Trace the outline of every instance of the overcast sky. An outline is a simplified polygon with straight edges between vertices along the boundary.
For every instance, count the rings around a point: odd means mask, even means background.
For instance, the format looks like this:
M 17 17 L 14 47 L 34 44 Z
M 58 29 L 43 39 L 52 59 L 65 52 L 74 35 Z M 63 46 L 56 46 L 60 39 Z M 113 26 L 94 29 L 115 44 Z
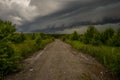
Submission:
M 112 22 L 113 24 L 120 21 L 120 0 L 0 0 L 0 18 L 4 20 L 9 20 L 13 22 L 13 23 L 17 25 L 17 30 L 20 31 L 30 32 L 39 31 L 49 31 L 49 29 L 53 29 L 55 30 L 60 29 L 62 30 L 71 28 L 71 26 L 86 25 L 91 23 L 92 24 L 107 24 Z

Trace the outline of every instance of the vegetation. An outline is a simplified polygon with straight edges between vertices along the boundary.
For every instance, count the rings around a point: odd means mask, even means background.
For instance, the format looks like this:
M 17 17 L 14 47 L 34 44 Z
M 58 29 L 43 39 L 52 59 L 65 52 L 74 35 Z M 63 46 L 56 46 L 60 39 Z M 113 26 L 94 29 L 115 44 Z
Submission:
M 4 76 L 12 72 L 15 72 L 20 70 L 21 69 L 21 65 L 20 63 L 23 59 L 27 57 L 36 51 L 37 51 L 44 48 L 45 45 L 54 40 L 54 38 L 46 34 L 42 33 L 30 33 L 32 34 L 18 33 L 14 31 L 16 31 L 15 28 L 15 24 L 14 26 L 11 22 L 5 21 L 0 20 L 0 80 L 3 80 Z
M 106 31 L 100 32 L 93 26 L 89 26 L 86 32 L 85 33 L 80 35 L 75 32 L 71 34 L 67 35 L 63 35 L 62 34 L 61 39 L 64 41 L 70 44 L 75 48 L 85 53 L 87 53 L 94 57 L 100 62 L 103 64 L 109 69 L 116 75 L 118 75 L 119 79 L 120 77 L 119 78 L 120 72 L 120 29 L 117 30 L 119 31 L 115 31 L 111 28 L 104 30 Z
M 111 28 L 109 28 L 102 32 L 100 32 L 93 26 L 92 25 L 88 27 L 87 31 L 83 34 L 79 34 L 75 31 L 74 33 L 70 34 L 66 34 L 60 35 L 54 34 L 50 35 L 42 33 L 33 33 L 29 34 L 21 33 L 17 33 L 15 29 L 15 25 L 8 21 L 4 21 L 0 20 L 0 80 L 3 80 L 4 76 L 12 72 L 15 72 L 20 70 L 21 69 L 21 65 L 20 63 L 23 59 L 27 57 L 36 51 L 44 48 L 44 46 L 50 42 L 51 42 L 55 39 L 53 37 L 57 38 L 61 37 L 62 40 L 70 44 L 75 48 L 79 50 L 89 54 L 94 57 L 107 67 L 109 69 L 120 78 L 119 76 L 120 74 L 120 29 L 119 29 L 116 31 L 115 31 Z

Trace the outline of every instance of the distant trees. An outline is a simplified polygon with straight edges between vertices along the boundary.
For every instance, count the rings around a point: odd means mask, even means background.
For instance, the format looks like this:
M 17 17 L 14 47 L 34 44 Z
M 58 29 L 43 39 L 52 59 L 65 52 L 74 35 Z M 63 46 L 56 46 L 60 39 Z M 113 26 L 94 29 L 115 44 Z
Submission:
M 38 47 L 39 46 L 40 46 L 42 39 L 40 35 L 36 38 L 36 40 L 35 41 Z
M 120 36 L 119 38 L 120 34 L 120 29 L 117 29 L 119 30 L 115 32 L 112 28 L 109 28 L 102 32 L 100 32 L 93 26 L 89 26 L 86 33 L 84 35 L 85 39 L 84 37 L 84 43 L 88 44 L 86 43 L 90 44 L 95 45 L 103 44 L 104 45 L 115 46 L 120 46 Z
M 120 29 L 118 29 L 117 32 L 114 33 L 112 37 L 108 40 L 108 44 L 112 46 L 118 46 L 116 47 L 120 46 Z
M 35 33 L 32 33 L 31 35 L 31 39 L 34 40 L 36 37 Z
M 74 31 L 71 36 L 71 39 L 74 40 L 79 40 L 79 36 L 77 32 L 75 31 Z
M 87 44 L 91 44 L 96 45 L 100 44 L 100 34 L 97 29 L 93 26 L 91 26 L 93 25 L 89 26 L 85 34 L 84 33 L 84 38 L 83 42 Z
M 106 29 L 104 32 L 101 33 L 101 40 L 103 44 L 107 44 L 109 39 L 113 36 L 115 31 L 111 28 Z
M 85 31 L 83 42 L 86 44 L 98 45 L 103 44 L 103 45 L 116 46 L 120 46 L 120 38 L 119 40 L 120 36 L 119 38 L 120 34 L 120 29 L 117 29 L 119 30 L 115 32 L 112 28 L 109 28 L 102 32 L 100 32 L 93 26 L 89 26 L 86 32 Z
M 78 41 L 82 42 L 86 44 L 96 45 L 100 45 L 115 46 L 120 46 L 120 29 L 117 30 L 119 31 L 115 31 L 111 28 L 109 28 L 102 32 L 100 32 L 92 25 L 90 25 L 85 33 L 80 35 L 75 31 L 70 35 L 66 38 L 70 38 L 72 40 L 80 40 Z M 64 36 L 64 41 L 66 39 Z

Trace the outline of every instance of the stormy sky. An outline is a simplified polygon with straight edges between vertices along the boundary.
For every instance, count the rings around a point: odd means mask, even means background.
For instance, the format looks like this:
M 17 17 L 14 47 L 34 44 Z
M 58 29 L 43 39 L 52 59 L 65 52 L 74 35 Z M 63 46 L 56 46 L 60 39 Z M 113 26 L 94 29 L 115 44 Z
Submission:
M 17 31 L 30 32 L 39 32 L 41 31 L 50 33 L 49 32 L 53 33 L 56 32 L 68 32 L 72 30 L 70 29 L 80 29 L 78 28 L 84 29 L 86 26 L 91 24 L 96 25 L 110 25 L 110 24 L 115 26 L 117 23 L 117 27 L 119 25 L 120 21 L 120 0 L 0 0 L 0 18 L 4 20 L 8 20 L 11 21 L 15 24 L 16 24 Z M 104 28 L 103 26 L 102 28 Z

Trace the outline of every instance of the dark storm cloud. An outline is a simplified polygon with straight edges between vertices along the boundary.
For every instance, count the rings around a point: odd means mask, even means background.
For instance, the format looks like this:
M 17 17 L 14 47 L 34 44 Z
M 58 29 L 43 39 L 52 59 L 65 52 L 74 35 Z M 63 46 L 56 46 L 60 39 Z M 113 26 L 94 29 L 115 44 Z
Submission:
M 67 28 L 67 29 L 75 26 L 81 25 L 98 24 L 115 23 L 120 22 L 120 1 L 118 0 L 80 0 L 21 0 L 20 2 L 16 0 L 10 0 L 14 2 L 11 3 L 12 5 L 7 4 L 8 1 L 9 3 L 9 0 L 4 0 L 6 1 L 0 1 L 0 3 L 2 6 L 0 5 L 0 10 L 2 10 L 2 12 L 0 12 L 0 16 L 6 16 L 1 18 L 8 18 L 10 21 L 10 19 L 15 23 L 21 24 L 22 25 L 17 27 L 18 31 L 23 31 L 27 32 L 34 31 L 48 31 L 52 29 L 52 31 L 63 30 Z M 12 7 L 9 9 L 5 7 L 3 6 L 6 5 Z M 20 6 L 21 3 L 25 3 L 24 5 Z M 19 5 L 19 7 L 15 7 L 18 6 Z M 10 16 L 7 16 L 8 14 Z M 14 3 L 14 7 L 13 5 Z M 4 7 L 4 9 L 2 8 Z

